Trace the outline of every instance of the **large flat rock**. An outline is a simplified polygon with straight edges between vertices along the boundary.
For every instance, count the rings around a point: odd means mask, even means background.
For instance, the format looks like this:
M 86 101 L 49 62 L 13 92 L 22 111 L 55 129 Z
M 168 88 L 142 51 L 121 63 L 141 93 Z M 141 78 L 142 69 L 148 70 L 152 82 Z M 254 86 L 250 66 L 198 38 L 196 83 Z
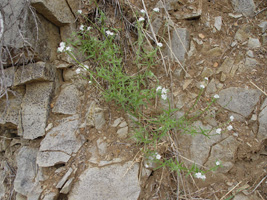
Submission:
M 38 166 L 45 167 L 53 166 L 56 164 L 62 163 L 66 163 L 70 158 L 72 154 L 77 152 L 80 148 L 84 142 L 84 138 L 82 137 L 78 138 L 76 135 L 78 130 L 79 124 L 78 116 L 73 116 L 62 120 L 64 121 L 55 127 L 50 130 L 42 141 L 40 147 L 37 159 Z
M 55 68 L 48 62 L 36 62 L 38 63 L 34 63 L 23 66 L 20 66 L 16 72 L 15 71 L 14 81 L 14 85 L 21 85 L 32 82 L 52 81 L 55 79 Z
M 255 8 L 255 4 L 253 0 L 232 0 L 232 4 L 234 8 L 234 10 L 241 13 L 246 16 L 251 17 L 254 15 Z
M 46 18 L 53 23 L 58 26 L 63 26 L 64 24 L 73 23 L 75 20 L 75 18 L 72 12 L 71 11 L 69 6 L 66 0 L 56 0 L 58 1 L 50 0 L 31 0 L 31 5 L 40 13 Z
M 259 100 L 261 93 L 260 91 L 253 89 L 248 89 L 235 87 L 231 87 L 220 91 L 219 94 L 220 97 L 217 102 L 219 105 L 231 111 L 239 114 L 245 117 L 247 117 L 251 114 Z
M 20 131 L 24 132 L 19 134 L 24 136 L 23 137 L 23 138 L 28 139 L 34 139 L 42 136 L 45 135 L 45 131 L 50 105 L 49 107 L 50 100 L 54 86 L 55 85 L 51 82 L 42 82 L 38 83 L 28 84 L 26 86 L 26 93 L 23 99 L 23 101 L 21 105 L 21 118 Z
M 140 187 L 138 179 L 138 175 L 139 167 L 137 163 L 132 166 L 132 162 L 128 162 L 122 165 L 118 164 L 110 165 L 105 167 L 99 168 L 95 167 L 87 169 L 84 173 L 80 175 L 78 183 L 76 182 L 70 193 L 68 197 L 69 200 L 85 199 L 89 200 L 93 200 L 97 199 L 102 200 L 106 199 L 113 200 L 137 200 L 139 196 L 140 191 Z

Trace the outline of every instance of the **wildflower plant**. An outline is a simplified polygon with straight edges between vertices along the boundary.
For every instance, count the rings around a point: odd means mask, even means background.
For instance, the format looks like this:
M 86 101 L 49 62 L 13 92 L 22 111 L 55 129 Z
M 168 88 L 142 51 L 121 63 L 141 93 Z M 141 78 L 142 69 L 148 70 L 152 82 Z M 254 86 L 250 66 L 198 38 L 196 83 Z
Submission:
M 199 101 L 205 89 L 205 84 L 200 85 L 200 92 L 193 105 L 186 114 L 178 119 L 174 117 L 178 109 L 172 108 L 168 96 L 169 90 L 159 84 L 158 79 L 151 70 L 156 63 L 158 52 L 164 45 L 160 42 L 155 42 L 153 47 L 148 49 L 143 46 L 151 44 L 144 34 L 144 24 L 146 11 L 142 8 L 136 18 L 136 27 L 138 36 L 134 44 L 136 48 L 135 54 L 131 64 L 137 68 L 138 72 L 134 74 L 128 74 L 125 69 L 125 53 L 122 45 L 116 38 L 119 34 L 120 30 L 106 25 L 106 15 L 99 9 L 100 15 L 94 22 L 82 14 L 82 9 L 77 12 L 87 20 L 87 24 L 80 25 L 79 29 L 67 43 L 73 47 L 67 46 L 65 42 L 61 42 L 57 52 L 66 53 L 77 63 L 76 73 L 81 75 L 83 70 L 87 72 L 88 83 L 96 86 L 102 93 L 102 95 L 107 102 L 113 102 L 128 113 L 139 119 L 136 123 L 138 126 L 134 131 L 133 137 L 137 144 L 142 145 L 142 150 L 145 158 L 156 163 L 158 167 L 167 167 L 172 171 L 185 171 L 194 175 L 194 177 L 204 180 L 206 179 L 205 172 L 200 170 L 194 163 L 191 167 L 186 167 L 184 164 L 173 157 L 166 157 L 157 151 L 157 145 L 161 142 L 174 131 L 184 134 L 194 135 L 199 134 L 209 137 L 208 133 L 212 130 L 203 130 L 193 125 L 194 121 L 209 109 L 212 104 L 220 97 L 216 94 L 204 110 L 195 112 L 190 115 Z M 157 97 L 168 103 L 169 107 L 157 115 L 148 116 L 141 111 L 156 101 Z M 78 49 L 80 53 L 84 55 L 87 60 L 94 64 L 94 69 L 78 61 L 78 60 L 72 51 L 72 47 Z M 150 86 L 149 79 L 153 79 L 157 86 L 155 88 Z M 221 134 L 222 128 L 217 128 L 215 134 Z M 159 8 L 154 8 L 152 12 L 159 12 Z M 214 170 L 219 166 L 216 161 L 216 166 L 209 170 Z M 150 167 L 150 162 L 147 162 L 144 167 Z M 205 78 L 206 83 L 209 78 Z M 231 122 L 234 119 L 230 117 Z

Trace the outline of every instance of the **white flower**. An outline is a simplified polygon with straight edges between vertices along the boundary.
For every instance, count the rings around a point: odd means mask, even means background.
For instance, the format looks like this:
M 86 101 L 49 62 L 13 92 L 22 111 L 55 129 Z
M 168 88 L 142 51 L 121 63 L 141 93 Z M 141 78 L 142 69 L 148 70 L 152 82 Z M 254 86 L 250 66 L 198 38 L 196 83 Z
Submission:
M 84 68 L 88 70 L 89 68 L 89 66 L 88 65 L 84 65 Z
M 162 92 L 161 90 L 162 94 L 167 94 L 168 90 L 166 88 L 162 88 Z
M 143 9 L 140 10 L 141 13 L 145 13 L 145 10 Z
M 68 46 L 68 48 L 67 46 L 65 50 L 67 51 L 71 51 L 71 47 Z
M 74 71 L 78 74 L 80 74 L 81 70 L 80 68 L 79 68 Z
M 222 163 L 218 162 L 220 161 L 216 161 L 215 165 L 216 164 L 218 166 Z
M 201 84 L 200 87 L 200 88 L 204 89 L 205 87 L 205 86 Z
M 233 129 L 233 127 L 234 126 L 230 125 L 228 126 L 227 127 L 227 128 L 229 131 Z
M 161 155 L 157 153 L 156 154 L 156 159 L 159 159 L 157 160 L 161 159 Z
M 140 22 L 144 21 L 145 19 L 142 17 L 141 17 L 137 20 Z
M 206 176 L 204 174 L 203 176 L 201 172 L 199 172 L 195 174 L 195 177 L 201 179 L 205 180 L 206 178 Z
M 60 45 L 60 47 L 58 47 L 58 52 L 64 52 L 65 48 L 65 44 L 66 46 L 65 42 L 61 42 Z
M 82 10 L 80 10 L 76 11 L 80 14 L 82 14 Z
M 106 33 L 109 37 L 110 34 L 111 36 L 115 34 L 114 33 L 108 30 L 107 29 Z
M 159 7 L 158 9 L 157 7 L 152 10 L 155 12 L 159 12 Z
M 232 121 L 234 120 L 234 116 L 231 115 L 230 118 L 231 122 Z
M 88 28 L 87 26 L 87 31 L 91 30 L 93 28 L 89 26 Z
M 215 94 L 214 97 L 215 99 L 219 99 L 219 95 L 217 94 Z
M 84 25 L 80 25 L 80 28 L 79 28 L 82 32 L 84 29 Z
M 157 43 L 158 48 L 159 47 L 162 47 L 164 45 L 161 43 Z
M 221 128 L 217 128 L 219 129 L 216 129 L 216 133 L 219 134 L 221 134 L 222 129 Z
M 208 77 L 203 78 L 207 81 L 209 80 Z
M 90 84 L 93 82 L 91 81 L 87 82 Z
M 160 86 L 158 86 L 156 90 L 157 93 L 159 90 L 162 90 L 162 87 Z
M 145 167 L 148 168 L 150 166 L 147 164 L 145 164 Z
M 167 95 L 166 94 L 162 94 L 161 97 L 164 101 L 165 100 L 167 99 Z

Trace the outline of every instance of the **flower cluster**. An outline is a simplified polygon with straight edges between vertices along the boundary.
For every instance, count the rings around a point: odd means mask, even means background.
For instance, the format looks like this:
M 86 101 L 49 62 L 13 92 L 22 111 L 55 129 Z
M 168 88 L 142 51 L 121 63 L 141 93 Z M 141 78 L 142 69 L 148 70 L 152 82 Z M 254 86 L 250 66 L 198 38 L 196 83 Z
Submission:
M 68 45 L 67 47 L 65 42 L 61 42 L 59 47 L 58 48 L 58 52 L 62 52 L 71 51 L 71 49 Z
M 196 173 L 195 172 L 195 177 L 200 179 L 205 180 L 206 178 L 206 176 L 200 172 Z
M 106 32 L 107 36 L 113 36 L 114 34 L 114 33 L 108 30 Z
M 159 47 L 162 47 L 164 45 L 161 43 L 157 43 L 158 48 Z
M 159 92 L 160 90 L 161 94 L 161 98 L 164 100 L 168 99 L 167 98 L 167 94 L 168 90 L 166 88 L 162 88 L 162 86 L 158 86 L 156 90 L 156 92 Z

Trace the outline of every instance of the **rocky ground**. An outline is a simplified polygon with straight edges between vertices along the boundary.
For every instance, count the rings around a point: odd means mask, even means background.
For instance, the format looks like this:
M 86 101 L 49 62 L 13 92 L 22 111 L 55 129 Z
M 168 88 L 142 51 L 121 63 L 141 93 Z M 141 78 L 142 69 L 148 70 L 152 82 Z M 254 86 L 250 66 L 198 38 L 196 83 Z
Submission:
M 85 199 L 202 199 L 267 200 L 267 97 L 266 87 L 267 21 L 266 14 L 267 2 L 258 0 L 167 0 L 165 9 L 160 1 L 152 0 L 144 1 L 150 16 L 155 33 L 165 39 L 163 53 L 170 60 L 174 60 L 165 70 L 162 64 L 152 69 L 162 85 L 169 89 L 172 106 L 180 109 L 176 117 L 181 116 L 194 102 L 202 85 L 206 86 L 197 106 L 201 111 L 217 93 L 220 97 L 204 116 L 196 120 L 195 125 L 204 129 L 214 129 L 210 138 L 200 135 L 177 135 L 172 143 L 178 147 L 180 161 L 188 165 L 195 161 L 204 171 L 219 161 L 222 167 L 214 172 L 207 172 L 205 181 L 182 173 L 178 176 L 167 168 L 154 169 L 146 166 L 140 148 L 131 137 L 135 125 L 130 117 L 113 104 L 105 102 L 95 87 L 75 72 L 76 66 L 66 55 L 56 53 L 59 42 L 66 41 L 72 31 L 77 29 L 82 20 L 77 13 L 78 8 L 89 14 L 94 10 L 84 1 L 80 2 L 65 0 L 47 3 L 41 0 L 35 0 L 30 3 L 36 10 L 40 19 L 40 42 L 45 48 L 34 47 L 37 55 L 32 58 L 35 62 L 22 65 L 25 60 L 18 59 L 16 66 L 6 65 L 4 70 L 6 86 L 16 92 L 8 95 L 9 108 L 5 108 L 6 98 L 0 99 L 0 155 L 1 159 L 0 180 L 0 198 L 21 200 L 28 199 L 41 199 L 45 200 L 66 199 L 74 200 Z M 109 6 L 110 24 L 116 24 L 114 9 L 119 5 L 129 9 L 124 3 L 119 4 L 114 1 L 105 1 L 104 6 Z M 164 141 L 159 144 L 159 152 L 162 157 L 171 155 L 169 146 Z M 15 14 L 10 14 L 11 6 L 21 10 L 26 9 L 19 4 L 9 5 L 3 4 L 7 15 L 16 18 Z M 129 1 L 136 10 L 144 8 L 142 1 Z M 11 43 L 13 36 L 7 31 L 2 39 Z M 27 18 L 27 27 L 34 27 L 35 21 Z M 153 15 L 151 10 L 156 7 L 160 9 L 159 13 Z M 159 100 L 159 107 L 167 107 L 166 102 Z M 17 30 L 15 25 L 9 29 L 13 34 Z M 221 134 L 215 133 L 217 127 L 222 127 Z M 165 29 L 168 22 L 169 32 Z M 167 46 L 173 49 L 173 55 Z M 235 117 L 232 122 L 230 116 Z

